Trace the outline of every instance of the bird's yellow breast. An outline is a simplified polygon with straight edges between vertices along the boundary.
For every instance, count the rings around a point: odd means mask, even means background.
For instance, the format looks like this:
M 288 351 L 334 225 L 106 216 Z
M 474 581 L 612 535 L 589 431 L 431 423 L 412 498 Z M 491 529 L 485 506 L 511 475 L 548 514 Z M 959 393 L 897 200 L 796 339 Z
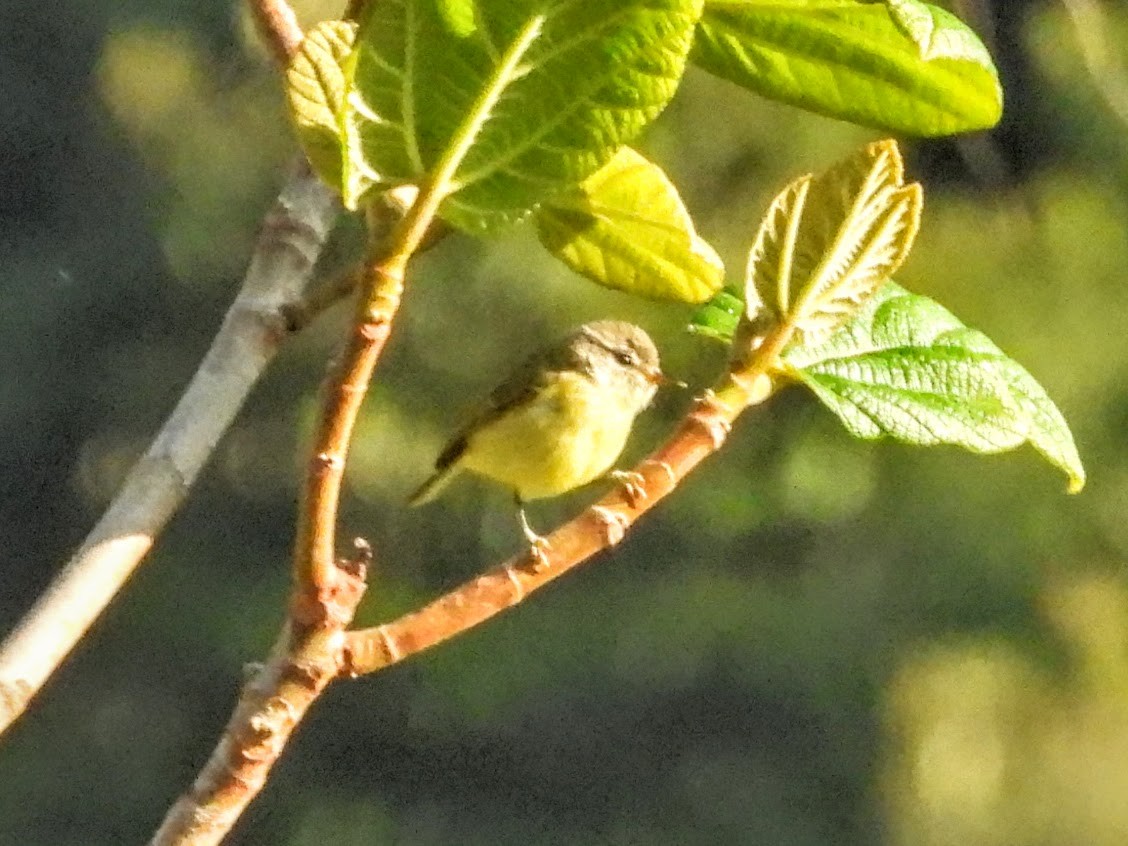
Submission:
M 469 435 L 466 448 L 458 462 L 462 467 L 511 487 L 524 500 L 555 496 L 591 482 L 608 471 L 620 454 L 630 433 L 636 409 L 616 395 L 613 390 L 577 373 L 554 373 L 544 387 L 530 400 L 508 410 Z

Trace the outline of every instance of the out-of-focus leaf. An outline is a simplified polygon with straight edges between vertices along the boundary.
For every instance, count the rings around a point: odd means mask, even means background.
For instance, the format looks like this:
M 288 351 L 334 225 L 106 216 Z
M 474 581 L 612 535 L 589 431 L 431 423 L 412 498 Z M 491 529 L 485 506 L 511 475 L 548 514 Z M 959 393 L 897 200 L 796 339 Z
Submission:
M 703 0 L 514 0 L 502 3 L 445 2 L 441 9 L 433 0 L 383 0 L 366 4 L 354 52 L 356 67 L 349 99 L 361 140 L 358 167 L 381 188 L 439 178 L 449 186 L 439 214 L 463 229 L 480 233 L 526 214 L 536 203 L 594 173 L 662 110 L 678 86 Z
M 743 312 L 744 304 L 737 290 L 726 287 L 716 294 L 711 300 L 700 307 L 693 315 L 687 328 L 691 333 L 706 336 L 725 343 L 731 343 Z
M 708 0 L 691 59 L 703 69 L 770 98 L 796 105 L 828 116 L 896 132 L 922 136 L 934 136 L 993 127 L 1001 115 L 1002 95 L 997 73 L 985 47 L 970 28 L 945 10 L 916 0 L 887 0 L 886 4 L 861 0 Z
M 704 302 L 723 285 L 724 265 L 711 246 L 696 234 L 693 223 L 676 190 L 661 168 L 630 148 L 624 146 L 609 163 L 574 188 L 552 198 L 539 208 L 534 218 L 539 236 L 546 248 L 573 269 L 597 283 L 649 298 L 696 303 Z
M 985 335 L 964 325 L 934 301 L 908 292 L 890 281 L 848 323 L 822 344 L 792 344 L 782 358 L 789 372 L 817 395 L 856 437 L 871 439 L 887 436 L 916 445 L 953 444 L 979 453 L 998 453 L 1028 443 L 1068 476 L 1070 493 L 1082 489 L 1086 475 L 1065 419 L 1038 383 L 1024 368 L 1001 352 Z
M 921 192 L 919 184 L 903 185 L 903 164 L 895 141 L 877 141 L 817 176 L 807 175 L 793 182 L 775 199 L 760 229 L 748 262 L 745 296 L 750 318 L 763 306 L 776 323 L 791 323 L 806 343 L 816 343 L 840 325 L 895 272 L 909 252 L 919 225 Z

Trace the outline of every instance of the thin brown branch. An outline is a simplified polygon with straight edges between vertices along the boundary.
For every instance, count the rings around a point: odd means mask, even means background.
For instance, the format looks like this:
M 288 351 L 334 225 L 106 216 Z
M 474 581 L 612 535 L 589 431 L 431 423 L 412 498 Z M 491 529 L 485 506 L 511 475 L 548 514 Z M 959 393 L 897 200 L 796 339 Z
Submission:
M 191 383 L 152 444 L 132 469 L 107 511 L 63 570 L 0 647 L 0 734 L 13 722 L 130 577 L 181 503 L 249 392 L 286 337 L 284 308 L 301 300 L 317 258 L 340 208 L 335 198 L 303 165 L 298 167 L 264 221 L 243 285 Z
M 316 625 L 323 593 L 333 590 L 336 527 L 340 493 L 350 438 L 374 368 L 388 338 L 402 295 L 405 272 L 409 259 L 429 243 L 429 232 L 458 162 L 457 155 L 445 159 L 432 180 L 423 185 L 400 220 L 385 237 L 378 223 L 384 219 L 384 212 L 368 219 L 372 237 L 361 281 L 362 291 L 350 335 L 327 377 L 298 519 L 294 551 L 295 619 L 302 625 Z
M 768 398 L 775 388 L 769 375 L 794 329 L 786 325 L 769 334 L 745 362 L 736 364 L 717 389 L 704 395 L 666 444 L 634 468 L 639 477 L 637 489 L 618 488 L 548 536 L 550 548 L 546 556 L 535 560 L 529 552 L 512 558 L 496 568 L 464 584 L 425 607 L 383 626 L 350 632 L 346 638 L 344 670 L 350 676 L 375 672 L 455 636 L 521 602 L 536 590 L 600 552 L 617 544 L 631 525 L 675 489 L 691 470 L 722 446 L 738 414 Z
M 219 843 L 262 787 L 297 724 L 330 681 L 341 675 L 344 635 L 364 590 L 362 566 L 342 566 L 334 554 L 337 507 L 350 436 L 373 370 L 389 333 L 399 300 L 406 257 L 419 240 L 393 239 L 388 257 L 377 246 L 364 268 L 365 295 L 361 297 L 353 330 L 327 376 L 295 543 L 294 585 L 288 617 L 266 666 L 245 690 L 222 737 L 191 789 L 175 803 L 152 842 L 152 846 L 203 846 Z M 372 554 L 365 543 L 357 549 L 365 560 Z
M 249 0 L 249 5 L 258 30 L 280 66 L 285 67 L 293 55 L 297 52 L 303 39 L 303 33 L 293 9 L 286 0 Z
M 370 293 L 359 301 L 357 314 L 344 348 L 330 369 L 323 390 L 320 416 L 306 478 L 303 505 L 300 509 L 294 555 L 296 596 L 295 614 L 302 625 L 317 625 L 324 590 L 333 590 L 336 524 L 341 486 L 351 435 L 373 371 L 389 335 L 402 293 L 405 256 L 401 253 L 389 258 L 373 257 L 366 265 L 363 276 Z
M 325 688 L 339 673 L 344 628 L 350 623 L 364 591 L 364 567 L 342 566 L 334 583 L 339 587 L 320 615 L 326 625 L 314 628 L 285 625 L 268 661 L 247 684 L 222 737 L 191 789 L 173 805 L 149 846 L 212 846 L 221 842 L 246 807 L 264 786 L 270 769 L 304 715 Z

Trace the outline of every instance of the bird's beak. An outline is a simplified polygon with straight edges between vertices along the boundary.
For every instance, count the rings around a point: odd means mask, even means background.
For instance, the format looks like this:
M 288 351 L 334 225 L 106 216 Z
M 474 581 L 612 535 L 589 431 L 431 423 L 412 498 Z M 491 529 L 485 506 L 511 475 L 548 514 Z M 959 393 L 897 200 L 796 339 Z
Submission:
M 687 383 L 670 377 L 665 374 L 658 368 L 647 369 L 644 374 L 647 380 L 652 384 L 658 387 L 662 387 L 673 386 L 683 388 L 688 388 Z

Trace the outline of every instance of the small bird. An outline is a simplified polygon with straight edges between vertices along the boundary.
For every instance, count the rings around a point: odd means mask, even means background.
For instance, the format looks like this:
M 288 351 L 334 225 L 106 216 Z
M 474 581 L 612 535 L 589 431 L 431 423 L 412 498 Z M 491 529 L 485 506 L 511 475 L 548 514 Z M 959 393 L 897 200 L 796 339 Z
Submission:
M 525 501 L 560 495 L 607 475 L 624 447 L 637 415 L 648 406 L 658 386 L 671 381 L 661 372 L 658 351 L 646 332 L 633 324 L 616 321 L 596 321 L 580 326 L 556 344 L 530 357 L 491 393 L 487 407 L 456 434 L 437 457 L 434 474 L 409 498 L 410 505 L 421 505 L 435 498 L 459 470 L 465 469 L 509 487 L 514 493 L 522 529 L 536 557 L 542 556 L 548 543 L 531 528 L 524 511 Z

